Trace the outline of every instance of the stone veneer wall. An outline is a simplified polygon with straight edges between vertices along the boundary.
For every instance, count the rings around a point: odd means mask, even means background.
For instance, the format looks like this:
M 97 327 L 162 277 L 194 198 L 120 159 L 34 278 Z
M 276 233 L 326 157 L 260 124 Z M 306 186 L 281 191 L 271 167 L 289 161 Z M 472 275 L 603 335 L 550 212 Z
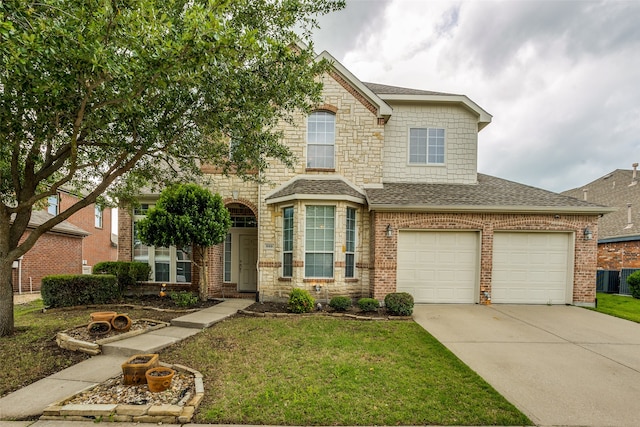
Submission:
M 385 128 L 385 134 L 386 144 L 384 150 L 384 182 L 417 182 L 475 184 L 477 180 L 477 148 L 478 118 L 461 106 L 423 105 L 390 103 L 394 110 L 394 114 L 389 120 Z M 409 128 L 445 128 L 445 165 L 416 165 L 408 163 Z
M 556 219 L 553 215 L 541 215 L 450 213 L 396 213 L 378 212 L 373 214 L 373 236 L 372 243 L 375 248 L 371 269 L 371 292 L 374 298 L 382 300 L 387 293 L 396 292 L 397 245 L 398 230 L 418 229 L 427 230 L 479 230 L 481 235 L 480 284 L 480 302 L 484 304 L 490 303 L 484 296 L 484 291 L 491 293 L 493 242 L 493 234 L 495 230 L 542 230 L 575 232 L 573 300 L 574 304 L 593 304 L 595 300 L 596 265 L 595 261 L 597 254 L 597 216 L 585 216 L 563 215 Z M 587 242 L 582 235 L 582 230 L 588 226 L 594 233 L 594 239 Z M 390 223 L 394 231 L 392 238 L 386 237 L 386 225 Z

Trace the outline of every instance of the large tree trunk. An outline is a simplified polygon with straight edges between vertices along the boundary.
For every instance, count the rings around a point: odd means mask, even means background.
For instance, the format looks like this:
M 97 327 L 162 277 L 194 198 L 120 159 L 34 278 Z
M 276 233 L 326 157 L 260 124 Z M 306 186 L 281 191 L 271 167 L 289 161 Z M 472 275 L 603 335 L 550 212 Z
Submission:
M 11 335 L 14 329 L 14 316 L 12 274 L 12 266 L 13 260 L 6 257 L 0 258 L 0 337 Z

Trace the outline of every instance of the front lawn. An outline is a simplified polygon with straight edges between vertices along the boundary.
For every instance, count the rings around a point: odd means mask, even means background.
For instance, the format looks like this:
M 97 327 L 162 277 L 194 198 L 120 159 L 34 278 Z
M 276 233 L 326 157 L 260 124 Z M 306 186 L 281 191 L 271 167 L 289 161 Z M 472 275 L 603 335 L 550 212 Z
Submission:
M 597 307 L 593 310 L 606 314 L 618 317 L 640 323 L 640 299 L 636 299 L 630 296 L 601 293 L 597 293 Z
M 530 421 L 483 380 L 422 328 L 412 321 L 377 321 L 365 322 L 321 317 L 273 318 L 233 317 L 165 351 L 160 356 L 162 361 L 190 366 L 203 372 L 206 393 L 197 415 L 197 422 L 239 424 L 305 425 L 531 425 Z

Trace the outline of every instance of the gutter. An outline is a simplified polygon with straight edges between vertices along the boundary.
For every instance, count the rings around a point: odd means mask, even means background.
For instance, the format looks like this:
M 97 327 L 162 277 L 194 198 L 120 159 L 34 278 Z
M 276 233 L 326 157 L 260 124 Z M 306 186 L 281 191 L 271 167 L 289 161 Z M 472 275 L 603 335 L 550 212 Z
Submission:
M 578 207 L 562 206 L 558 207 L 548 206 L 511 206 L 489 205 L 485 206 L 471 205 L 439 205 L 435 206 L 423 205 L 403 205 L 381 204 L 369 203 L 369 211 L 388 212 L 448 212 L 489 213 L 545 213 L 554 214 L 561 213 L 565 214 L 590 215 L 596 215 L 614 212 L 616 208 L 600 207 L 596 206 L 592 207 Z

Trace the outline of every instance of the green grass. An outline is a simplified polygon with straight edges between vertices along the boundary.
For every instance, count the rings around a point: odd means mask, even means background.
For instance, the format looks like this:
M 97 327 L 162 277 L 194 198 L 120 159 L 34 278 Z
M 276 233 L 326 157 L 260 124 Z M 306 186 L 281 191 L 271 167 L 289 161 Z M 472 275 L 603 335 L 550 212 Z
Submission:
M 161 361 L 187 365 L 203 373 L 206 393 L 197 415 L 197 422 L 241 424 L 301 425 L 523 425 L 532 423 L 483 380 L 417 324 L 407 321 L 362 322 L 328 318 L 312 317 L 266 319 L 262 318 L 236 317 L 219 324 L 161 353 Z
M 640 299 L 636 299 L 630 296 L 626 296 L 602 293 L 597 293 L 597 308 L 592 309 L 594 310 L 606 314 L 640 323 Z

